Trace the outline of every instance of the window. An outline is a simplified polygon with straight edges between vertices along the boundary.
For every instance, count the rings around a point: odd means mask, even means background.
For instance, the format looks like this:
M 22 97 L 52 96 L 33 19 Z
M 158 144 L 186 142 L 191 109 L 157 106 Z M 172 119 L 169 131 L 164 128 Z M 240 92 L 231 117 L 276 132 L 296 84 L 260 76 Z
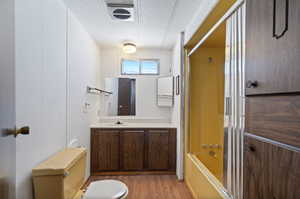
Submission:
M 121 74 L 124 75 L 159 75 L 159 60 L 155 59 L 146 59 L 136 60 L 122 59 L 121 70 Z
M 122 74 L 139 74 L 140 72 L 140 70 L 139 61 L 131 60 L 122 60 Z

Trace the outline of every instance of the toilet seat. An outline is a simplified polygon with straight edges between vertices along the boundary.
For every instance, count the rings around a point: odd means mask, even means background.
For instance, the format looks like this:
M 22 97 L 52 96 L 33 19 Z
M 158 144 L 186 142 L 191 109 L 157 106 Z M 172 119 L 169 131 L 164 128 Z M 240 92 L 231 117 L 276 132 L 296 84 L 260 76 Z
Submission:
M 101 181 L 96 181 L 91 183 L 87 188 L 87 190 L 85 194 L 84 195 L 83 199 L 122 199 L 126 197 L 128 193 L 128 189 L 126 185 L 123 183 L 119 181 L 115 180 L 99 180 Z

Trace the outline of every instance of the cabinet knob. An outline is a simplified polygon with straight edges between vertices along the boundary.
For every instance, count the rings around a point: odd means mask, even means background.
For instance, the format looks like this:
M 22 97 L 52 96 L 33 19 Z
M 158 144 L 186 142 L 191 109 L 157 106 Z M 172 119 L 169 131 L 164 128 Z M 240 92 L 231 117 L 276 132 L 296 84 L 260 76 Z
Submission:
M 258 82 L 256 81 L 247 81 L 246 86 L 246 88 L 254 88 L 258 87 Z

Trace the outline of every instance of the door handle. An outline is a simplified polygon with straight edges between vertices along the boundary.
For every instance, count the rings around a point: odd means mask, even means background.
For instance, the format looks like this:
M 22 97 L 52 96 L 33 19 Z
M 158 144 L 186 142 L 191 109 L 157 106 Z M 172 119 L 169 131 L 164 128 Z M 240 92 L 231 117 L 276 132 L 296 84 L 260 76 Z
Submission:
M 230 113 L 231 107 L 231 98 L 230 97 L 226 97 L 225 100 L 225 115 L 227 116 L 231 115 L 231 111 Z
M 14 135 L 14 137 L 16 137 L 21 134 L 22 135 L 29 135 L 30 133 L 30 127 L 28 126 L 24 126 L 24 127 L 19 128 L 21 129 L 15 129 L 7 130 L 5 134 L 8 135 Z
M 285 26 L 283 31 L 282 29 L 282 32 L 278 34 L 276 32 L 276 27 L 277 23 L 276 19 L 277 15 L 277 0 L 272 0 L 274 1 L 273 4 L 273 37 L 277 39 L 279 39 L 284 36 L 287 31 L 288 31 L 289 19 L 289 0 L 285 0 L 286 7 L 285 8 Z
M 254 88 L 258 87 L 258 81 L 249 81 L 251 80 L 247 81 L 246 86 L 246 88 Z

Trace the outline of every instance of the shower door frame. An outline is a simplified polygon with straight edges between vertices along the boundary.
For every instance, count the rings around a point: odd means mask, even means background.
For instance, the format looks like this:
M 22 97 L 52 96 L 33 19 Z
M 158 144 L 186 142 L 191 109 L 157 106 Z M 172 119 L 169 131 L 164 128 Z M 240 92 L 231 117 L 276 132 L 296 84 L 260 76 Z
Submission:
M 185 65 L 186 63 L 185 72 L 185 103 L 185 129 L 186 133 L 185 144 L 186 153 L 193 155 L 190 146 L 190 125 L 189 121 L 190 103 L 190 72 L 191 70 L 190 57 L 206 40 L 222 23 L 226 22 L 226 51 L 226 60 L 228 59 L 228 63 L 225 62 L 225 69 L 228 68 L 230 72 L 230 78 L 224 81 L 228 81 L 231 89 L 230 103 L 226 102 L 226 95 L 224 101 L 225 106 L 224 109 L 229 109 L 231 112 L 223 117 L 229 117 L 229 125 L 230 135 L 228 140 L 229 144 L 227 154 L 228 152 L 229 159 L 226 163 L 224 169 L 224 177 L 226 175 L 223 186 L 218 180 L 203 164 L 199 163 L 199 168 L 204 166 L 201 170 L 206 172 L 205 175 L 210 182 L 217 190 L 220 193 L 228 199 L 242 199 L 243 193 L 243 142 L 245 103 L 244 75 L 245 59 L 245 0 L 238 0 L 228 11 L 213 27 L 197 44 L 191 51 L 185 50 Z M 229 38 L 227 35 L 231 36 L 236 38 Z M 224 135 L 226 130 L 224 126 Z M 234 80 L 234 77 L 239 77 Z

